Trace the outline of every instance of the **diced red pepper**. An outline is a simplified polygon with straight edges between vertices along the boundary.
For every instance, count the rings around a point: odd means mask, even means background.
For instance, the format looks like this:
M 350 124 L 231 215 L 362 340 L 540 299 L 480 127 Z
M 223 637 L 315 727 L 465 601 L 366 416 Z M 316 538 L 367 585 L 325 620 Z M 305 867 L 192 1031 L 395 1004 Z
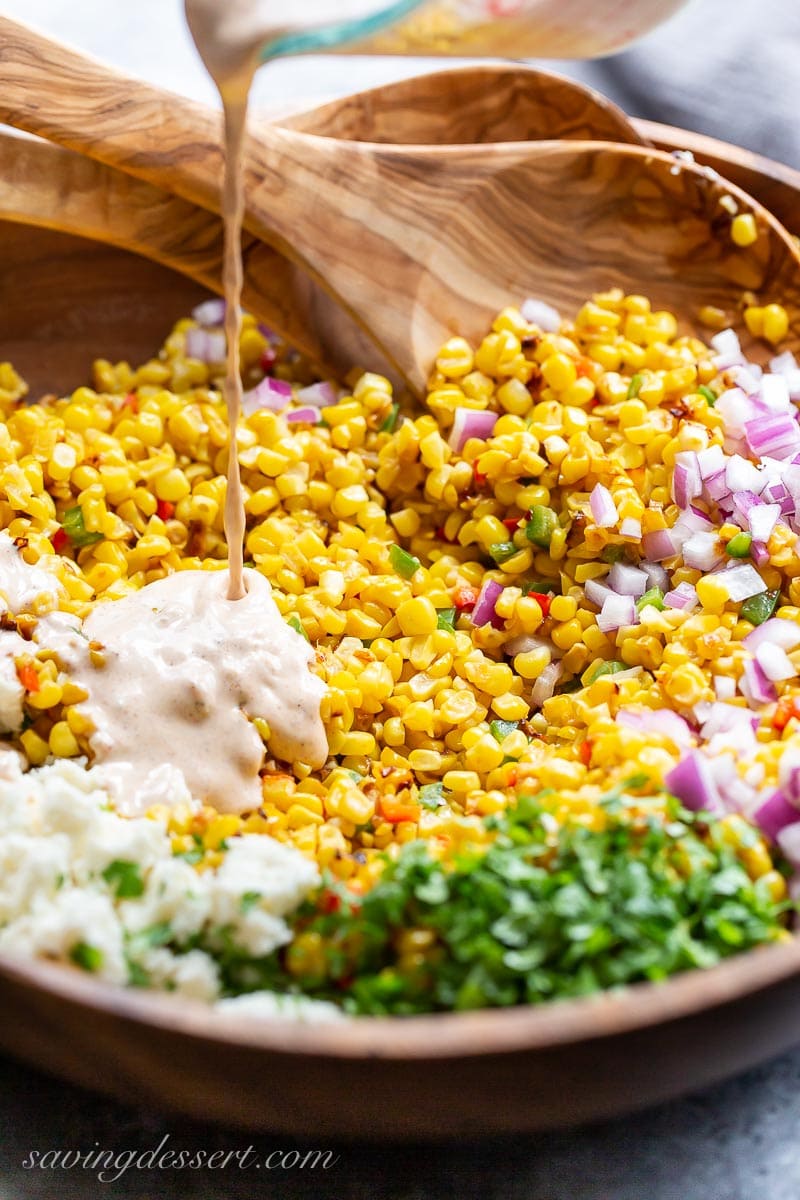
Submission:
M 516 531 L 522 524 L 522 517 L 510 517 L 503 519 L 502 524 L 510 531 Z
M 589 739 L 585 739 L 578 747 L 578 755 L 581 762 L 587 767 L 591 766 L 592 750 L 592 743 Z
M 262 352 L 260 360 L 261 369 L 266 373 L 271 372 L 275 365 L 277 360 L 277 356 L 276 352 L 272 346 L 267 346 Z
M 69 544 L 69 538 L 63 528 L 59 527 L 54 534 L 51 541 L 55 553 L 60 554 Z
M 16 671 L 19 681 L 25 690 L 30 693 L 35 693 L 40 691 L 40 683 L 38 675 L 34 667 L 30 664 L 17 665 Z
M 542 611 L 543 617 L 546 618 L 549 614 L 552 598 L 550 595 L 540 593 L 533 591 L 528 593 L 539 605 Z
M 418 821 L 421 812 L 420 805 L 414 801 L 402 800 L 397 797 L 386 796 L 381 798 L 380 803 L 381 814 L 388 823 L 398 823 L 404 821 Z
M 135 414 L 139 412 L 138 400 L 135 394 L 131 392 L 127 394 L 121 404 L 121 408 L 129 410 Z
M 319 904 L 320 909 L 326 913 L 333 913 L 339 911 L 341 904 L 340 896 L 335 892 L 328 890 L 323 893 L 320 897 Z
M 453 603 L 457 610 L 462 611 L 471 610 L 476 604 L 478 597 L 478 593 L 476 589 L 467 586 L 456 589 L 453 598 Z
M 796 696 L 784 696 L 778 701 L 775 712 L 772 719 L 772 726 L 778 732 L 782 732 L 793 718 L 800 718 L 800 697 Z
M 487 475 L 476 468 L 473 468 L 473 479 L 476 488 L 480 489 L 484 488 L 487 482 Z
M 164 521 L 171 519 L 174 515 L 175 509 L 175 505 L 171 502 L 164 500 L 159 500 L 157 504 L 157 514 L 160 519 Z

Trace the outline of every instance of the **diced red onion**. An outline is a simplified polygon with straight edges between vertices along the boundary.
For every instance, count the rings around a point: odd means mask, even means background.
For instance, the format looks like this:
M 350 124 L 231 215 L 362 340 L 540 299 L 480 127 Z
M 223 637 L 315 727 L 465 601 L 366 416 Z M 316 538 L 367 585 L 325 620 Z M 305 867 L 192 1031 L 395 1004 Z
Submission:
M 780 833 L 788 826 L 800 822 L 800 811 L 792 805 L 780 789 L 776 789 L 753 813 L 753 819 L 759 827 L 771 840 L 776 841 Z
M 226 357 L 227 344 L 224 333 L 220 331 L 197 328 L 192 328 L 186 331 L 184 344 L 186 356 L 207 364 L 223 362 Z
M 771 412 L 786 412 L 790 409 L 791 403 L 787 379 L 779 373 L 765 374 L 760 381 L 759 396 L 760 403 Z
M 730 456 L 726 464 L 726 483 L 729 491 L 735 493 L 749 492 L 757 494 L 765 484 L 766 480 L 762 479 L 756 466 L 741 455 L 737 454 Z
M 726 434 L 733 437 L 743 437 L 746 422 L 758 415 L 754 403 L 740 387 L 726 389 L 718 398 L 715 405 L 715 411 L 721 415 L 724 423 Z
M 648 578 L 645 572 L 623 563 L 619 562 L 613 565 L 607 578 L 609 586 L 618 594 L 636 597 L 642 596 L 647 589 Z
M 665 786 L 691 811 L 708 811 L 712 813 L 722 813 L 724 809 L 719 792 L 706 760 L 697 750 L 691 750 L 664 778 Z
M 563 672 L 563 668 L 561 662 L 551 662 L 544 669 L 535 682 L 531 691 L 531 700 L 533 707 L 539 708 L 554 694 L 555 688 Z
M 783 459 L 797 453 L 800 446 L 800 427 L 792 414 L 782 412 L 756 417 L 746 423 L 745 430 L 748 446 L 755 457 L 759 458 L 765 455 Z
M 790 744 L 783 753 L 779 762 L 778 773 L 779 786 L 793 803 L 800 805 L 800 753 Z
M 297 400 L 302 404 L 307 405 L 320 409 L 334 405 L 338 402 L 338 398 L 335 387 L 328 381 L 321 381 L 300 389 L 297 394 Z
M 800 872 L 800 824 L 794 822 L 785 826 L 777 835 L 777 843 L 783 855 L 796 872 Z M 795 900 L 800 899 L 800 874 L 795 874 L 789 886 L 790 896 Z
M 489 623 L 494 624 L 499 621 L 496 612 L 496 604 L 503 590 L 503 586 L 493 580 L 485 580 L 471 614 L 471 621 L 474 626 L 483 626 Z
M 246 416 L 260 410 L 265 409 L 275 412 L 282 412 L 287 406 L 293 395 L 292 385 L 288 382 L 270 377 L 265 377 L 256 387 L 244 394 L 242 402 L 242 411 Z
M 762 504 L 751 507 L 748 516 L 748 522 L 751 534 L 754 540 L 767 543 L 781 514 L 780 504 Z
M 677 588 L 666 593 L 664 600 L 666 607 L 679 609 L 687 612 L 691 612 L 698 606 L 699 602 L 695 586 L 685 583 L 680 583 Z
M 734 698 L 736 694 L 736 681 L 731 677 L 715 675 L 712 680 L 716 697 L 721 701 L 729 700 Z
M 678 520 L 673 528 L 673 533 L 682 535 L 685 531 L 687 536 L 691 533 L 710 530 L 714 528 L 714 523 L 706 512 L 697 505 L 692 504 L 684 511 L 680 515 Z
M 768 642 L 762 642 L 756 649 L 755 658 L 767 679 L 773 682 L 778 682 L 797 677 L 798 673 L 785 651 L 780 647 Z
M 749 396 L 754 396 L 759 392 L 761 375 L 761 369 L 755 364 L 749 363 L 745 365 L 735 365 L 730 368 L 729 375 L 736 385 L 740 388 Z
M 754 563 L 758 567 L 766 566 L 770 560 L 770 554 L 764 542 L 754 540 L 751 544 L 750 549 L 750 555 Z
M 767 590 L 766 583 L 751 564 L 742 564 L 727 569 L 714 576 L 716 582 L 720 584 L 726 590 L 729 600 L 736 603 L 746 600 Z
M 686 566 L 708 573 L 723 560 L 724 554 L 717 534 L 709 532 L 695 532 L 685 543 L 682 550 L 684 562 Z
M 590 579 L 585 582 L 584 589 L 587 600 L 601 609 L 607 599 L 614 594 L 613 590 L 604 583 L 596 579 Z
M 704 481 L 718 472 L 725 469 L 726 462 L 724 453 L 721 446 L 714 445 L 706 449 L 697 452 L 697 456 L 701 477 Z
M 621 536 L 639 540 L 642 538 L 642 526 L 640 520 L 630 517 L 622 520 L 619 530 Z
M 589 501 L 592 514 L 595 524 L 602 528 L 609 528 L 615 526 L 619 519 L 618 510 L 611 494 L 605 486 L 598 482 L 590 495 Z
M 750 703 L 758 706 L 771 703 L 778 697 L 773 684 L 767 677 L 759 663 L 754 659 L 746 662 L 744 666 L 744 673 L 739 685 L 742 692 Z
M 564 654 L 550 642 L 531 634 L 522 634 L 504 643 L 503 652 L 508 656 L 515 656 L 521 653 L 528 653 L 534 650 L 546 649 L 553 660 L 559 658 Z
M 788 619 L 772 617 L 753 629 L 743 640 L 743 645 L 753 653 L 764 643 L 775 645 L 786 651 L 791 651 L 800 646 L 800 625 Z
M 619 709 L 616 719 L 618 723 L 637 730 L 662 734 L 670 739 L 681 748 L 693 745 L 693 734 L 688 722 L 678 714 L 669 709 L 638 709 Z M 620 676 L 614 676 L 615 680 Z
M 687 509 L 694 498 L 701 495 L 703 486 L 697 454 L 692 451 L 681 451 L 675 457 L 672 481 L 672 496 L 675 503 L 682 509 Z
M 287 422 L 292 423 L 303 423 L 318 424 L 320 417 L 320 409 L 313 407 L 307 406 L 288 411 L 284 414 Z
M 536 325 L 545 333 L 557 333 L 561 324 L 561 317 L 558 311 L 553 307 L 540 299 L 531 297 L 523 301 L 520 310 L 524 320 L 530 324 Z
M 730 490 L 727 483 L 726 469 L 721 469 L 708 476 L 704 482 L 704 490 L 707 496 L 712 500 L 717 501 L 721 500 L 730 494 Z
M 612 632 L 622 627 L 636 624 L 638 620 L 634 598 L 614 593 L 605 599 L 601 610 L 597 617 L 598 627 L 604 632 Z
M 769 364 L 770 371 L 777 374 L 784 375 L 798 368 L 799 364 L 794 354 L 790 351 L 786 350 L 770 359 Z
M 191 316 L 198 324 L 207 328 L 220 326 L 224 324 L 226 309 L 225 299 L 218 297 L 214 297 L 203 302 L 195 307 L 192 311 Z
M 741 354 L 741 348 L 739 338 L 735 330 L 729 327 L 718 332 L 710 338 L 710 345 L 719 355 Z
M 656 587 L 665 593 L 668 589 L 669 583 L 669 578 L 666 570 L 657 563 L 644 560 L 639 565 L 646 575 L 648 580 L 648 588 Z
M 735 730 L 740 734 L 745 730 L 749 733 L 753 732 L 758 723 L 758 718 L 748 709 L 735 704 L 716 701 L 708 706 L 708 710 L 702 723 L 701 733 L 703 738 L 707 740 L 719 733 Z
M 448 444 L 456 453 L 460 453 L 467 441 L 472 438 L 487 440 L 492 434 L 498 419 L 498 413 L 482 410 L 475 410 L 461 406 L 454 409 L 454 419 L 448 440 Z

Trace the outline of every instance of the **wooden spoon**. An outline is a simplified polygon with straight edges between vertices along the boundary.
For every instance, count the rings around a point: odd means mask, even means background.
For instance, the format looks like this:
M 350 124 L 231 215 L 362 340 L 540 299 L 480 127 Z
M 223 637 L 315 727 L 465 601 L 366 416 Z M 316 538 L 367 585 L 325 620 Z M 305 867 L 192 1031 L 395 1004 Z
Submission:
M 800 254 L 783 227 L 746 194 L 700 168 L 643 147 L 587 142 L 556 142 L 426 146 L 351 142 L 266 126 L 251 135 L 246 153 L 247 229 L 299 264 L 357 319 L 416 391 L 422 388 L 437 346 L 455 332 L 475 340 L 498 307 L 532 292 L 569 311 L 593 289 L 615 285 L 650 294 L 657 305 L 692 317 L 703 304 L 735 309 L 746 289 L 789 308 L 795 339 L 800 301 Z M 121 76 L 11 22 L 3 21 L 1 119 L 86 153 L 217 211 L 221 163 L 214 115 L 200 107 Z M 730 203 L 755 217 L 759 237 L 747 248 L 735 247 L 730 237 Z

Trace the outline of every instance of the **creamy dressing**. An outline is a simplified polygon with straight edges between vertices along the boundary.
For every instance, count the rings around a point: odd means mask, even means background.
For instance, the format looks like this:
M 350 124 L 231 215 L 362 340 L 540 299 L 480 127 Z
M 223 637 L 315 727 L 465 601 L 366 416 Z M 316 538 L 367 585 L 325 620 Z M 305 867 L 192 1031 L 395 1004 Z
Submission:
M 479 55 L 497 57 L 591 58 L 620 51 L 684 6 L 687 0 L 429 0 L 412 5 L 393 0 L 299 0 L 292 6 L 284 0 L 185 0 L 187 18 L 199 52 L 218 86 L 247 69 L 251 78 L 262 53 L 274 43 L 275 53 L 322 50 L 334 47 L 340 52 L 366 54 Z M 292 35 L 306 35 L 302 43 Z
M 55 608 L 63 592 L 62 586 L 55 576 L 43 568 L 27 564 L 7 532 L 0 532 L 0 612 L 4 608 L 14 614 L 45 611 Z
M 121 811 L 131 814 L 142 812 L 171 789 L 170 773 L 152 774 L 166 763 L 180 772 L 192 796 L 228 813 L 256 809 L 262 800 L 259 773 L 265 761 L 265 746 L 250 718 L 259 717 L 269 722 L 271 753 L 290 764 L 298 760 L 318 768 L 327 758 L 327 744 L 319 715 L 324 684 L 308 670 L 313 654 L 307 643 L 286 626 L 273 599 L 268 581 L 255 571 L 249 572 L 245 597 L 234 603 L 227 598 L 225 572 L 183 571 L 170 576 L 114 602 L 96 605 L 84 622 L 82 636 L 48 621 L 39 640 L 55 650 L 72 680 L 86 689 L 90 698 L 78 707 L 96 728 L 89 741 L 94 763 L 122 768 L 112 773 Z

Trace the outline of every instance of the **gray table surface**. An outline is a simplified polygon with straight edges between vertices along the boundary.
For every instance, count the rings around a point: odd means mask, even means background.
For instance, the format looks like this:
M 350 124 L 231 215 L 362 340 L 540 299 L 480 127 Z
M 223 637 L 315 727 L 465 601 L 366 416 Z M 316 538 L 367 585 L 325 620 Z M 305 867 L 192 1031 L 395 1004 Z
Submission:
M 192 1124 L 175 1117 L 110 1103 L 0 1058 L 0 1200 L 117 1196 L 138 1200 L 177 1197 L 187 1200 L 237 1200 L 257 1196 L 312 1200 L 620 1200 L 799 1200 L 800 1051 L 701 1094 L 601 1126 L 555 1134 L 430 1147 L 335 1146 L 339 1159 L 329 1171 L 277 1170 L 162 1171 L 128 1170 L 115 1182 L 103 1182 L 89 1170 L 38 1170 L 23 1165 L 31 1150 L 113 1151 L 117 1156 L 155 1149 L 167 1135 L 172 1149 L 242 1150 L 251 1144 L 261 1161 L 290 1141 Z M 695 0 L 686 11 L 627 54 L 597 64 L 556 64 L 590 82 L 623 104 L 632 114 L 668 121 L 723 137 L 800 167 L 799 75 L 795 65 L 800 26 L 800 4 L 792 0 Z M 201 99 L 212 100 L 212 92 L 186 40 L 178 0 L 0 0 L 0 12 L 32 23 L 134 73 Z M 426 69 L 432 64 L 399 60 L 337 60 L 333 58 L 288 62 L 260 75 L 256 101 L 264 105 L 327 97 Z

